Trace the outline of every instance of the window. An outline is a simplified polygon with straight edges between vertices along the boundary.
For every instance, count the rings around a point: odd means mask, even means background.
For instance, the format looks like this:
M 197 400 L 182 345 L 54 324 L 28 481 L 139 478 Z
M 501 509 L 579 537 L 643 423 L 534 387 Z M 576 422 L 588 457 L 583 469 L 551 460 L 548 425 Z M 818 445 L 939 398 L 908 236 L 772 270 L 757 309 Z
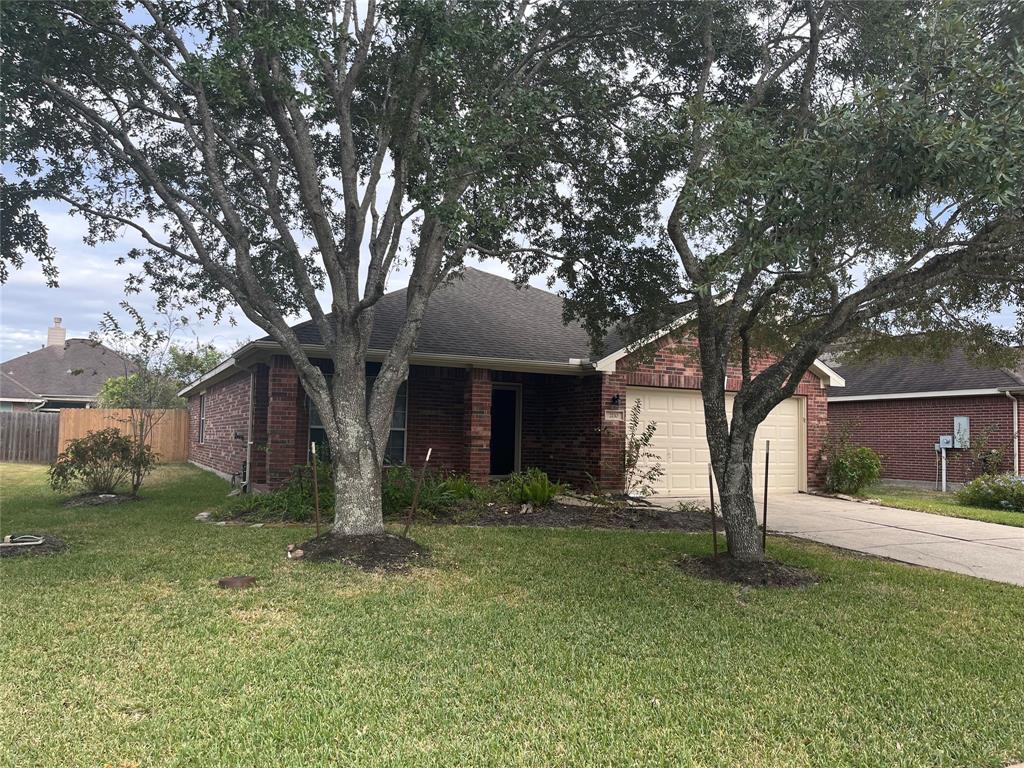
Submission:
M 0 402 L 0 412 L 13 412 L 13 403 L 9 402 Z
M 205 437 L 206 405 L 205 394 L 200 394 L 199 399 L 198 437 L 198 443 L 203 444 Z
M 388 442 L 385 451 L 384 464 L 393 465 L 405 463 L 407 410 L 407 382 L 403 382 L 397 392 Z M 309 443 L 317 443 L 317 456 L 322 460 L 330 460 L 329 445 L 323 423 L 316 409 L 307 396 L 307 404 L 309 415 Z M 371 391 L 375 377 L 367 376 L 367 395 Z

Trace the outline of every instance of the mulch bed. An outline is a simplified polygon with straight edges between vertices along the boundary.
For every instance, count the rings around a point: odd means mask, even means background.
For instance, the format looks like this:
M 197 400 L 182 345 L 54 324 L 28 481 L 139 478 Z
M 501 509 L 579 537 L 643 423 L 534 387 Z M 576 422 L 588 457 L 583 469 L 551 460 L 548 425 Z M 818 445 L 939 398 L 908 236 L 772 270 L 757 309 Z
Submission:
M 554 502 L 544 507 L 523 511 L 518 507 L 494 507 L 460 518 L 457 522 L 463 524 L 486 526 L 529 526 L 551 528 L 583 528 L 628 529 L 654 531 L 707 532 L 711 530 L 710 518 L 707 511 L 669 509 L 656 507 L 573 505 Z M 719 517 L 719 530 L 723 526 Z
M 66 508 L 73 508 L 87 506 L 101 506 L 111 504 L 118 504 L 133 501 L 138 501 L 139 497 L 128 494 L 103 494 L 88 493 L 75 496 L 63 501 L 62 506 Z
M 67 546 L 63 540 L 55 536 L 39 532 L 31 532 L 31 535 L 37 535 L 42 536 L 44 540 L 41 544 L 32 546 L 0 546 L 0 557 L 39 556 L 46 556 L 60 553 L 66 550 Z M 11 536 L 23 535 L 27 532 L 19 532 Z
M 414 565 L 423 565 L 429 562 L 429 549 L 410 539 L 389 533 L 374 535 L 340 537 L 326 533 L 298 545 L 304 554 L 302 559 L 317 562 L 340 562 L 368 571 L 398 572 L 407 570 Z
M 804 587 L 819 583 L 821 579 L 814 572 L 804 568 L 787 565 L 771 559 L 751 562 L 736 560 L 726 554 L 718 557 L 710 556 L 695 557 L 686 555 L 675 564 L 684 572 L 694 577 L 736 584 L 749 587 Z

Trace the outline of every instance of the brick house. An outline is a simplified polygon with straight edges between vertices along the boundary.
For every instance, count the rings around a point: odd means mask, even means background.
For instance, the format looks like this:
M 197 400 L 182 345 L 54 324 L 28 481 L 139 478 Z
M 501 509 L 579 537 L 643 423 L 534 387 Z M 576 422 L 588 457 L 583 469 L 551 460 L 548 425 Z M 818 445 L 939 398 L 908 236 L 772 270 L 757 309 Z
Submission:
M 527 467 L 540 467 L 554 478 L 580 487 L 594 482 L 607 489 L 622 489 L 623 460 L 629 404 L 641 400 L 644 421 L 658 422 L 653 448 L 666 471 L 657 492 L 670 495 L 696 495 L 706 488 L 708 449 L 704 437 L 699 368 L 693 340 L 674 340 L 668 332 L 650 339 L 646 348 L 635 350 L 612 336 L 605 340 L 607 354 L 593 355 L 587 334 L 579 324 L 563 322 L 561 297 L 471 268 L 462 277 L 438 290 L 430 301 L 407 380 L 398 394 L 386 461 L 420 466 L 432 448 L 431 465 L 466 474 L 479 483 Z M 317 415 L 310 407 L 291 362 L 268 337 L 248 344 L 181 393 L 188 398 L 191 422 L 190 461 L 222 475 L 247 476 L 255 489 L 273 487 L 288 479 L 294 465 L 306 463 L 310 443 L 323 440 Z M 843 380 L 824 364 L 816 363 L 793 396 L 774 410 L 757 435 L 772 439 L 772 487 L 778 491 L 800 491 L 819 484 L 821 445 L 827 429 L 826 385 L 841 385 Z M 376 310 L 366 374 L 371 380 L 405 316 L 404 290 L 383 296 Z M 312 322 L 296 325 L 296 333 L 313 359 L 323 348 Z M 739 381 L 739 371 L 730 372 L 729 383 Z M 330 373 L 330 360 L 323 359 L 324 371 Z
M 835 369 L 846 381 L 845 388 L 828 390 L 828 420 L 834 430 L 845 429 L 853 443 L 870 447 L 880 454 L 883 462 L 883 476 L 887 479 L 935 483 L 939 461 L 934 447 L 941 436 L 954 437 L 956 447 L 947 450 L 947 480 L 958 484 L 978 474 L 976 456 L 983 448 L 999 450 L 1001 471 L 1022 474 L 1021 459 L 1024 444 L 1024 365 L 1015 370 L 979 366 L 970 361 L 959 349 L 943 360 L 908 357 L 891 358 L 858 365 L 840 365 Z

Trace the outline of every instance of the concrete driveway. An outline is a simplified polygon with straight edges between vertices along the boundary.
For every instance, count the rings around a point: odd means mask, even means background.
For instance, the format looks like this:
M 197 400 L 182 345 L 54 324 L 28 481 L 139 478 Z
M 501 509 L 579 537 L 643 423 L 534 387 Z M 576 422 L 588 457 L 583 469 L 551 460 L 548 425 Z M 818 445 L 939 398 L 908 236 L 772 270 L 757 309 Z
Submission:
M 769 530 L 842 548 L 942 570 L 957 572 L 990 580 L 1024 586 L 1024 528 L 981 522 L 805 494 L 770 496 L 768 514 Z M 659 504 L 668 499 L 657 499 Z

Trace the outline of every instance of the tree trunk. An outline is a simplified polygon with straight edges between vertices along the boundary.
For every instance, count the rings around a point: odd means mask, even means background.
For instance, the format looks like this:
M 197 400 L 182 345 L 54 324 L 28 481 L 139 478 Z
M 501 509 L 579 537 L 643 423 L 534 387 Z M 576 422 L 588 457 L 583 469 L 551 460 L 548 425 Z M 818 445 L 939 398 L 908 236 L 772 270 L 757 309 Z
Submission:
M 752 474 L 755 429 L 748 429 L 734 422 L 731 426 L 728 447 L 728 461 L 723 472 L 716 468 L 722 513 L 727 536 L 729 554 L 737 560 L 754 561 L 764 560 L 761 535 L 757 520 Z
M 367 430 L 363 438 L 353 449 L 335 453 L 332 447 L 332 460 L 335 499 L 334 503 L 335 521 L 330 533 L 337 536 L 375 535 L 383 533 L 381 468 Z

